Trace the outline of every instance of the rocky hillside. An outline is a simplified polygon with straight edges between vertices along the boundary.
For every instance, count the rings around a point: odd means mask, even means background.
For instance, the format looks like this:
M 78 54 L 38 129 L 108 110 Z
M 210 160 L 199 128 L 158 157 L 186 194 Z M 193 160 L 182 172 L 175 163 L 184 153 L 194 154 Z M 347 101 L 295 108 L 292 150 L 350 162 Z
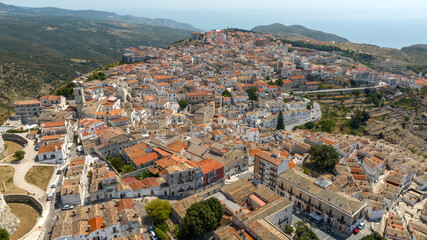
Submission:
M 320 31 L 309 29 L 303 26 L 299 25 L 293 25 L 287 26 L 279 23 L 275 23 L 270 25 L 257 26 L 251 29 L 255 32 L 269 33 L 281 36 L 288 37 L 294 37 L 296 36 L 305 37 L 320 41 L 329 41 L 346 42 L 350 41 L 348 39 L 341 37 L 337 35 Z

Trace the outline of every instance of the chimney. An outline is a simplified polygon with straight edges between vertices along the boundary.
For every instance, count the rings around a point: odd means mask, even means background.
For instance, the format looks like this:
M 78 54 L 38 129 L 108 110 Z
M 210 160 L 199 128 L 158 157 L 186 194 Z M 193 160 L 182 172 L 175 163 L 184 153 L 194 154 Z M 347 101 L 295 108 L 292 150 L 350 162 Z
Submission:
M 103 223 L 102 227 L 105 228 L 106 226 L 106 222 L 104 220 Z
M 89 224 L 87 227 L 87 231 L 90 232 L 91 228 Z

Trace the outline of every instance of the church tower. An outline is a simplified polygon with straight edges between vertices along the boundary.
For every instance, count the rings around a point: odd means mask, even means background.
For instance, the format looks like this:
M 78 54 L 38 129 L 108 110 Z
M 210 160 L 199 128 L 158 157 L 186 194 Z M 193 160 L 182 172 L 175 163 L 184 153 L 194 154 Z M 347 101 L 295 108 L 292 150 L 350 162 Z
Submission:
M 82 110 L 85 104 L 85 100 L 83 88 L 79 86 L 74 88 L 74 94 L 75 102 L 77 106 L 77 109 L 78 117 L 82 117 Z

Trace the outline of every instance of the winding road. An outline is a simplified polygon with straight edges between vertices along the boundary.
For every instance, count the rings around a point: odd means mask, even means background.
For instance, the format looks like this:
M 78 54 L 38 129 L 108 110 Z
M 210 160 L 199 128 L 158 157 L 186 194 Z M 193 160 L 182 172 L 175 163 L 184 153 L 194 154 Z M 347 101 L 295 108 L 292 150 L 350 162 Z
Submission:
M 32 230 L 21 239 L 26 239 L 30 240 L 37 239 L 41 232 L 43 230 L 39 227 L 43 225 L 49 212 L 50 206 L 50 202 L 46 202 L 46 192 L 42 189 L 37 186 L 30 183 L 25 180 L 25 176 L 30 169 L 34 166 L 56 166 L 52 164 L 43 164 L 35 162 L 35 158 L 37 154 L 37 151 L 35 151 L 34 141 L 28 138 L 28 143 L 23 150 L 25 153 L 25 157 L 17 163 L 6 163 L 0 162 L 0 166 L 12 166 L 15 170 L 13 177 L 13 181 L 16 186 L 26 191 L 33 196 L 42 203 L 44 210 L 42 216 Z M 53 174 L 49 182 L 49 187 L 56 179 L 56 174 Z M 16 134 L 25 138 L 26 133 L 22 133 L 20 134 Z

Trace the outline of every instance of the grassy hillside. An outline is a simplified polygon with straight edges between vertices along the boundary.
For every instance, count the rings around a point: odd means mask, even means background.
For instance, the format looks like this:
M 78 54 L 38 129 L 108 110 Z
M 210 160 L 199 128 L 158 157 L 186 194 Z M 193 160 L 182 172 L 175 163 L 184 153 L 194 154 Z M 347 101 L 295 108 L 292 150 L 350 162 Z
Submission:
M 191 36 L 189 31 L 180 30 L 163 27 L 159 27 L 118 22 L 110 22 L 68 17 L 0 17 L 0 109 L 0 114 L 5 113 L 5 109 L 10 109 L 10 103 L 17 99 L 34 97 L 49 93 L 65 81 L 73 79 L 80 73 L 84 73 L 98 67 L 117 60 L 121 58 L 122 48 L 132 46 L 148 45 L 162 47 L 166 47 L 172 42 Z
M 167 27 L 184 30 L 193 31 L 198 30 L 192 26 L 193 25 L 178 22 L 168 19 L 154 19 L 142 17 L 137 17 L 129 15 L 125 16 L 110 12 L 90 10 L 70 10 L 50 7 L 40 8 L 35 8 L 19 7 L 0 3 L 0 16 L 11 16 L 20 17 L 39 16 L 62 17 L 66 16 L 71 17 L 85 18 L 89 19 L 98 20 L 112 21 L 133 23 L 138 24 Z
M 402 48 L 401 51 L 410 56 L 414 62 L 421 64 L 427 64 L 427 44 L 416 44 L 418 45 L 414 45 Z
M 288 26 L 278 23 L 273 23 L 275 24 L 261 26 L 257 26 L 252 29 L 252 31 L 256 32 L 269 33 L 282 36 L 288 37 L 292 37 L 299 36 L 306 37 L 320 41 L 329 41 L 348 42 L 348 40 L 342 37 L 338 36 L 334 34 L 327 33 L 320 31 L 312 30 L 300 25 L 294 25 Z

